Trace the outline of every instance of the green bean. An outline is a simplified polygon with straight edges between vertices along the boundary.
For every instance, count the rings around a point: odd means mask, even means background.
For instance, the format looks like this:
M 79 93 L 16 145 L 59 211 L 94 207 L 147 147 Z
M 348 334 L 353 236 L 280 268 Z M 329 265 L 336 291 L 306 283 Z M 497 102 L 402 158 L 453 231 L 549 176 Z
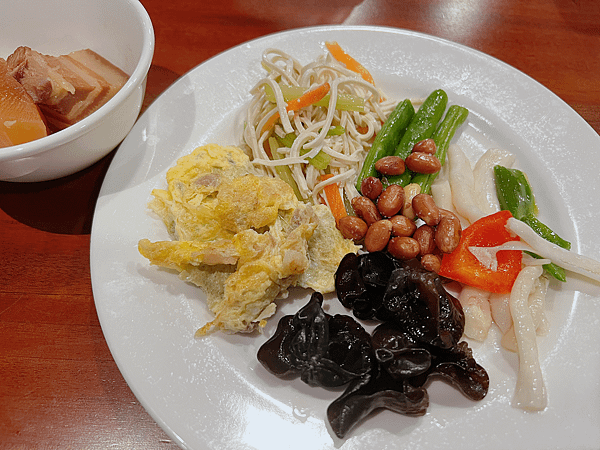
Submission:
M 519 219 L 529 225 L 538 235 L 560 247 L 570 250 L 571 246 L 570 242 L 562 238 L 552 230 L 546 225 L 540 221 L 533 215 L 529 215 Z
M 415 113 L 414 108 L 410 100 L 406 99 L 398 104 L 388 117 L 375 139 L 364 161 L 356 183 L 356 188 L 360 193 L 362 179 L 372 176 L 378 176 L 375 168 L 375 164 L 381 157 L 392 155 L 398 142 L 409 124 Z
M 445 163 L 449 146 L 458 128 L 464 123 L 468 116 L 469 112 L 467 108 L 457 105 L 451 105 L 442 121 L 436 129 L 432 136 L 436 146 L 436 151 L 435 155 L 443 166 Z M 431 187 L 439 172 L 432 174 L 417 174 L 413 176 L 410 182 L 420 184 L 422 193 L 429 193 Z
M 509 210 L 514 217 L 530 226 L 538 235 L 560 247 L 570 250 L 571 246 L 570 242 L 562 238 L 536 217 L 537 209 L 532 189 L 526 176 L 523 172 L 517 169 L 511 169 L 497 165 L 494 168 L 497 196 L 502 210 Z M 560 281 L 566 281 L 566 274 L 563 268 L 553 263 L 543 265 L 547 273 Z M 532 257 L 539 258 L 535 253 L 528 252 Z
M 431 93 L 416 112 L 401 139 L 394 154 L 404 159 L 410 155 L 413 147 L 417 142 L 431 137 L 443 115 L 446 109 L 448 98 L 446 93 L 441 89 L 437 89 Z M 387 180 L 389 184 L 399 184 L 404 186 L 409 183 L 413 175 L 410 170 L 406 170 L 404 174 L 390 177 Z
M 565 269 L 561 267 L 554 263 L 551 263 L 543 265 L 544 270 L 551 276 L 559 281 L 566 282 L 566 273 Z M 537 259 L 542 259 L 542 257 L 532 252 L 526 252 L 531 256 Z
M 502 210 L 509 210 L 514 217 L 519 220 L 527 216 L 536 214 L 537 210 L 531 187 L 524 173 L 517 169 L 512 169 L 497 165 L 494 168 L 494 174 L 496 182 L 496 191 L 499 203 Z

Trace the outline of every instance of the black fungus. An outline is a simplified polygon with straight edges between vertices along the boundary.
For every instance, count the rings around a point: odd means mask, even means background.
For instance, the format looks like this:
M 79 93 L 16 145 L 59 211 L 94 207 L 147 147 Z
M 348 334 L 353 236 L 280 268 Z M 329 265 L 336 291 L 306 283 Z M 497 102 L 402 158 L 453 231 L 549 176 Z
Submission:
M 335 284 L 339 299 L 344 306 L 351 309 L 356 318 L 363 319 L 375 319 L 395 323 L 398 327 L 415 340 L 422 341 L 444 348 L 450 348 L 457 344 L 463 334 L 464 326 L 464 315 L 459 301 L 444 289 L 441 279 L 438 275 L 423 268 L 418 260 L 400 261 L 382 252 L 373 252 L 361 255 L 348 254 L 342 260 L 336 273 Z
M 460 342 L 464 328 L 464 314 L 459 301 L 446 291 L 439 276 L 423 268 L 418 260 L 400 261 L 383 252 L 374 252 L 360 255 L 348 254 L 342 260 L 336 273 L 335 284 L 339 300 L 346 308 L 351 309 L 356 318 L 382 321 L 371 335 L 350 315 L 327 315 L 322 308 L 323 296 L 319 293 L 314 293 L 307 305 L 292 316 L 286 316 L 281 319 L 274 335 L 259 349 L 258 360 L 272 373 L 282 378 L 299 375 L 303 381 L 312 386 L 334 387 L 348 384 L 343 394 L 328 406 L 327 417 L 334 433 L 340 438 L 372 412 L 382 408 L 410 416 L 420 416 L 426 413 L 429 403 L 426 385 L 433 378 L 440 377 L 448 381 L 472 400 L 481 400 L 487 394 L 489 383 L 487 371 L 477 364 L 466 342 Z
M 327 408 L 327 417 L 333 431 L 339 438 L 343 438 L 349 430 L 375 410 L 383 408 L 408 416 L 421 416 L 426 413 L 429 403 L 428 393 L 425 388 L 412 386 L 407 379 L 400 379 L 392 377 L 389 372 L 385 370 L 375 363 L 374 369 L 361 378 L 352 381 L 344 393 Z
M 462 342 L 451 348 L 443 348 L 423 342 L 417 342 L 410 336 L 390 323 L 383 323 L 377 327 L 372 336 L 372 343 L 375 354 L 373 368 L 362 377 L 351 382 L 345 392 L 328 407 L 327 414 L 328 420 L 335 434 L 340 438 L 344 438 L 348 431 L 376 409 L 384 408 L 408 416 L 417 416 L 425 414 L 428 406 L 429 400 L 425 385 L 432 378 L 441 377 L 449 381 L 469 398 L 473 400 L 482 400 L 488 392 L 489 379 L 486 371 L 476 363 L 466 342 Z
M 311 386 L 333 387 L 342 385 L 365 374 L 372 367 L 373 352 L 369 335 L 359 323 L 348 315 L 338 315 L 332 316 L 324 312 L 322 308 L 323 296 L 315 291 L 307 304 L 294 315 L 284 316 L 280 321 L 274 335 L 259 348 L 258 359 L 265 368 L 278 377 L 285 378 L 299 375 L 304 382 Z
M 430 369 L 432 362 L 431 354 L 424 346 L 417 343 L 388 323 L 384 323 L 376 328 L 372 336 L 372 344 L 375 351 L 376 359 L 382 368 L 386 370 L 393 378 L 400 378 L 404 379 L 418 376 L 426 372 Z
M 476 401 L 481 400 L 486 396 L 489 386 L 489 377 L 486 370 L 476 362 L 467 343 L 463 341 L 459 343 L 454 347 L 450 349 L 442 349 L 435 347 L 430 348 L 432 359 L 432 363 L 430 369 L 422 374 L 410 380 L 412 386 L 423 386 L 430 378 L 440 377 L 448 381 L 470 399 Z

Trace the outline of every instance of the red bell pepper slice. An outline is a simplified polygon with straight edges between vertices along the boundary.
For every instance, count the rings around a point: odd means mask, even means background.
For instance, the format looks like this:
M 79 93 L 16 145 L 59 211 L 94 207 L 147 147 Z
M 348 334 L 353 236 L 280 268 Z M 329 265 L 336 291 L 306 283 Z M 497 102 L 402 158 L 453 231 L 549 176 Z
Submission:
M 492 270 L 483 265 L 469 250 L 470 246 L 483 247 L 494 247 L 510 241 L 519 241 L 518 236 L 512 236 L 506 228 L 507 220 L 513 215 L 508 211 L 502 211 L 481 218 L 463 230 L 458 247 L 451 253 L 443 255 L 439 275 L 443 276 L 470 286 L 477 287 L 493 293 L 509 293 L 522 267 L 522 250 L 502 250 L 497 252 L 497 270 Z

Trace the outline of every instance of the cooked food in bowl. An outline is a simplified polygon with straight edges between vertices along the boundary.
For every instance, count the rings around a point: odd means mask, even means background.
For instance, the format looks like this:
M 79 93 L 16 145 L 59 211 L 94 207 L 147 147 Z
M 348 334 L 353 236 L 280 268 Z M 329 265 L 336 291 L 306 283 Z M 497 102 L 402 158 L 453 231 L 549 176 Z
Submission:
M 92 50 L 88 49 L 77 50 L 68 54 L 56 56 L 43 54 L 25 46 L 19 46 L 5 61 L 0 59 L 0 69 L 3 77 L 6 97 L 0 99 L 2 106 L 0 110 L 0 146 L 4 147 L 28 142 L 66 128 L 88 116 L 105 104 L 123 87 L 129 77 L 125 72 Z M 8 77 L 14 78 L 24 89 L 19 89 Z
M 56 58 L 86 49 L 90 49 L 128 75 L 126 83 L 104 104 L 85 117 L 74 110 L 73 114 L 67 115 L 68 108 L 61 112 L 67 120 L 59 115 L 60 122 L 65 122 L 70 125 L 55 132 L 60 126 L 58 120 L 46 120 L 49 136 L 1 148 L 0 154 L 0 180 L 16 182 L 34 182 L 51 180 L 73 174 L 95 163 L 114 149 L 126 136 L 137 119 L 144 99 L 147 75 L 152 61 L 155 40 L 152 23 L 142 4 L 137 0 L 48 0 L 36 3 L 34 10 L 28 2 L 14 2 L 4 5 L 3 14 L 0 18 L 0 57 L 6 59 L 20 47 L 26 47 L 42 55 L 50 55 Z M 103 79 L 110 78 L 106 71 L 98 69 L 90 55 L 81 52 L 79 63 L 85 63 L 95 72 L 101 71 Z M 15 21 L 14 17 L 27 17 L 27 27 L 21 21 Z M 87 84 L 96 84 L 92 77 L 86 79 Z M 82 110 L 87 108 L 84 102 L 79 104 Z M 77 121 L 72 120 L 75 113 Z

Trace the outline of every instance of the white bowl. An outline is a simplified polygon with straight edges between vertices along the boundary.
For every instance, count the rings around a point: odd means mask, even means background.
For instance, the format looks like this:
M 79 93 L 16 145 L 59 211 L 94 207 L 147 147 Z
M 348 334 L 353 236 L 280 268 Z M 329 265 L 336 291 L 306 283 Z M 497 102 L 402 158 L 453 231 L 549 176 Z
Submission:
M 21 0 L 16 2 L 4 2 L 0 16 L 0 57 L 7 58 L 18 46 L 27 46 L 44 54 L 59 55 L 86 48 L 90 48 L 129 74 L 130 78 L 121 90 L 110 100 L 94 113 L 77 123 L 63 130 L 32 142 L 0 149 L 0 181 L 34 182 L 50 180 L 72 174 L 93 164 L 113 150 L 126 136 L 138 117 L 145 93 L 146 78 L 154 53 L 154 31 L 149 15 L 138 0 Z

